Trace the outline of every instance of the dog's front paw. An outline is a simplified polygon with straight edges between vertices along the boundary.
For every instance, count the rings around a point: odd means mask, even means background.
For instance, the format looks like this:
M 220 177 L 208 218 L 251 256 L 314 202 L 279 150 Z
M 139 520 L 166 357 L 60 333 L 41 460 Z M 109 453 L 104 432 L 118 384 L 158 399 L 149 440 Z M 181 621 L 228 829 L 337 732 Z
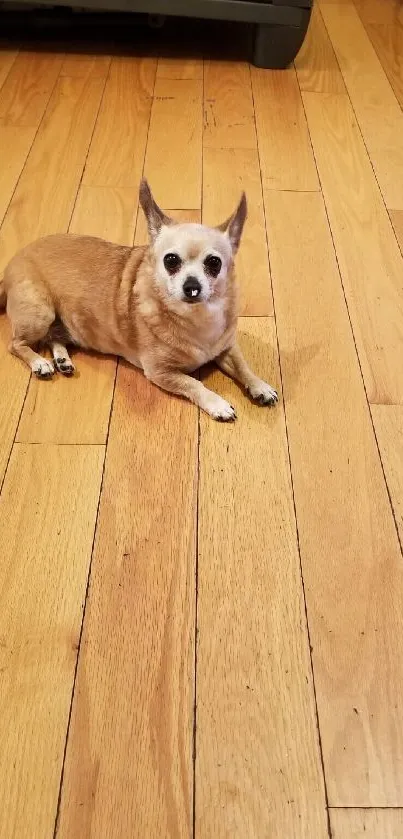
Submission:
M 233 422 L 236 418 L 236 413 L 233 407 L 219 395 L 212 393 L 206 400 L 205 404 L 203 405 L 203 409 L 213 418 L 218 421 L 225 422 Z
M 274 406 L 278 401 L 278 393 L 269 385 L 262 380 L 258 380 L 251 385 L 247 389 L 252 399 L 261 406 Z
M 54 367 L 52 363 L 44 358 L 38 357 L 32 363 L 31 367 L 32 371 L 38 378 L 43 379 L 51 379 L 54 374 Z

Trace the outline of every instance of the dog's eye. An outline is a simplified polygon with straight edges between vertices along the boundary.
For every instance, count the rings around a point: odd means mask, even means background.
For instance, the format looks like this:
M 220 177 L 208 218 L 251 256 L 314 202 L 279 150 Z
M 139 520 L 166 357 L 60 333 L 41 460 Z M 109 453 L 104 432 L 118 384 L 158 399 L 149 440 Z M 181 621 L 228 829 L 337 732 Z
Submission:
M 220 258 L 214 255 L 208 255 L 204 261 L 204 266 L 208 273 L 215 277 L 218 276 L 221 269 L 222 263 Z
M 163 262 L 166 269 L 170 274 L 172 274 L 178 271 L 181 265 L 181 259 L 177 254 L 173 253 L 169 253 L 165 255 Z

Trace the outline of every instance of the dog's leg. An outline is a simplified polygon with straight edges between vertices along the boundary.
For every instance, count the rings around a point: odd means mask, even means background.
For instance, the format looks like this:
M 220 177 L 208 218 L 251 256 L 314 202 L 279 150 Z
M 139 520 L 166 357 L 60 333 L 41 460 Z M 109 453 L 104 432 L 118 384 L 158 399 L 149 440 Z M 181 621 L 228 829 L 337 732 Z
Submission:
M 76 370 L 65 346 L 59 342 L 55 341 L 50 341 L 50 345 L 56 368 L 61 373 L 66 376 L 72 376 Z
M 44 379 L 50 379 L 54 374 L 54 367 L 52 363 L 33 350 L 23 338 L 14 337 L 10 346 L 10 351 L 28 365 L 33 373 L 39 378 Z
M 34 351 L 32 347 L 46 340 L 50 327 L 55 318 L 55 312 L 52 301 L 47 290 L 31 265 L 27 266 L 21 264 L 18 275 L 9 274 L 9 288 L 7 296 L 7 312 L 12 328 L 12 341 L 10 347 L 10 351 L 26 363 L 38 378 L 48 379 L 54 375 L 54 367 L 52 363 Z
M 223 353 L 215 359 L 218 367 L 224 372 L 236 381 L 242 384 L 248 392 L 252 399 L 261 405 L 274 405 L 278 400 L 278 393 L 269 385 L 260 379 L 251 371 L 246 362 L 238 345 L 234 344 L 229 350 Z
M 185 397 L 194 403 L 216 420 L 223 421 L 233 421 L 237 418 L 234 408 L 220 396 L 207 388 L 198 380 L 182 372 L 154 370 L 148 370 L 145 366 L 144 370 L 146 377 L 161 388 L 169 392 Z

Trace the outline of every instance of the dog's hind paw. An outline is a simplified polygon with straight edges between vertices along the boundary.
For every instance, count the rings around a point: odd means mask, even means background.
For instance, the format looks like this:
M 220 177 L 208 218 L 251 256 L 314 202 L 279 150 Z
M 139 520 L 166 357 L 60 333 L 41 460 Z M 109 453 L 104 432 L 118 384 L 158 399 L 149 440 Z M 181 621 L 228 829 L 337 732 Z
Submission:
M 44 358 L 38 357 L 32 362 L 31 367 L 33 373 L 40 379 L 51 379 L 54 374 L 54 367 L 52 363 Z
M 64 375 L 68 377 L 72 376 L 75 372 L 75 368 L 69 357 L 55 357 L 54 359 L 57 370 Z

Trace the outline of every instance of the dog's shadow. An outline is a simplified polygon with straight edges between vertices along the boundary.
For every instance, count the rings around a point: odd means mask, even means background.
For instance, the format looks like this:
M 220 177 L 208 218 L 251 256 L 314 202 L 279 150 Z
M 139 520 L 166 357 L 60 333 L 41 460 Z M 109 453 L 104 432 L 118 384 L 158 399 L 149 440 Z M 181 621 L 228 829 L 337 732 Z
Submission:
M 275 336 L 267 336 L 267 340 L 240 329 L 238 333 L 238 342 L 248 364 L 256 375 L 268 382 L 278 391 L 280 406 L 284 401 L 283 384 L 287 403 L 292 401 L 298 387 L 298 382 L 302 372 L 309 365 L 320 350 L 319 344 L 311 344 L 292 352 L 280 348 L 280 364 Z M 162 400 L 166 399 L 177 400 L 187 406 L 188 402 L 184 397 L 161 392 L 156 386 L 146 381 L 143 373 L 120 358 L 117 385 L 117 395 L 124 398 L 126 410 L 131 410 L 135 416 L 154 417 L 161 413 Z M 197 370 L 193 375 L 229 401 L 234 401 L 238 407 L 240 398 L 253 402 L 243 387 L 218 370 L 214 361 Z M 274 408 L 262 407 L 253 403 L 256 407 L 256 411 L 253 415 L 256 422 L 266 422 L 264 413 L 271 410 L 273 418 L 279 416 L 279 412 Z M 193 409 L 189 403 L 189 411 Z
M 288 401 L 292 401 L 302 372 L 312 361 L 320 350 L 319 344 L 311 344 L 292 352 L 277 347 L 275 336 L 270 340 L 264 340 L 259 336 L 240 330 L 237 335 L 238 343 L 249 366 L 255 374 L 273 386 L 278 391 L 280 399 L 284 398 L 283 387 Z M 200 379 L 207 385 L 212 382 L 212 377 L 216 378 L 217 389 L 222 382 L 227 381 L 228 377 L 221 373 L 217 375 L 217 368 L 214 362 L 200 369 Z M 238 385 L 243 390 L 246 397 L 253 401 L 245 389 Z M 220 387 L 220 394 L 225 396 Z

